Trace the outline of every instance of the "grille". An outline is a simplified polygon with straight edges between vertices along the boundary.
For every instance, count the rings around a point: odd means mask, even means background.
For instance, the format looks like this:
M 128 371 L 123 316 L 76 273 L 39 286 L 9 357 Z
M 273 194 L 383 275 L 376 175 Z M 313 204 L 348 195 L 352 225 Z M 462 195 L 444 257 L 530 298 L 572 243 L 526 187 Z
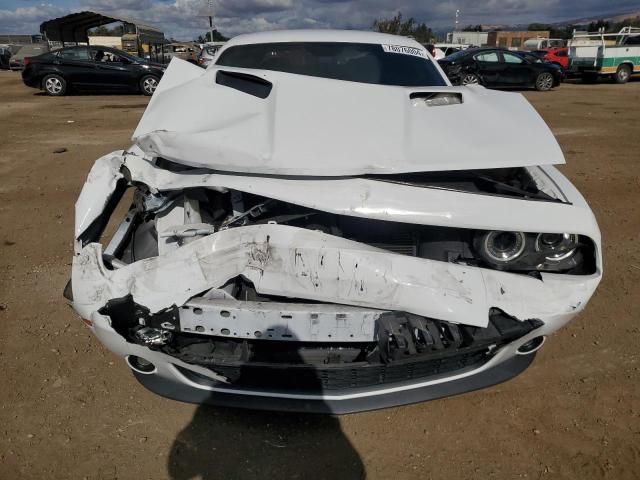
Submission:
M 489 358 L 488 349 L 478 351 L 459 353 L 436 359 L 424 359 L 420 361 L 406 361 L 389 364 L 369 364 L 365 363 L 323 368 L 319 366 L 314 367 L 307 365 L 272 365 L 246 364 L 242 366 L 220 366 L 210 367 L 212 371 L 229 379 L 235 386 L 251 388 L 274 389 L 283 389 L 301 391 L 331 391 L 347 389 L 371 387 L 407 381 L 415 381 L 475 366 L 479 366 Z

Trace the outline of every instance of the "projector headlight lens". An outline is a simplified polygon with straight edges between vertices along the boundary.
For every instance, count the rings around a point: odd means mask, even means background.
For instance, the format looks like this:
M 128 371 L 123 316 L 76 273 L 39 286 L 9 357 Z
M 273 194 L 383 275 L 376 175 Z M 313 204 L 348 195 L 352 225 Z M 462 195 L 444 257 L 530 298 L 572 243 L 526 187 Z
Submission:
M 482 245 L 485 255 L 491 260 L 498 263 L 508 263 L 513 261 L 520 257 L 525 250 L 526 242 L 525 234 L 521 232 L 492 231 L 485 234 Z
M 541 233 L 536 236 L 535 247 L 536 251 L 545 254 L 545 258 L 550 261 L 559 261 L 570 257 L 576 250 L 578 242 L 578 236 L 574 234 L 570 234 L 566 233 L 562 234 L 554 233 Z

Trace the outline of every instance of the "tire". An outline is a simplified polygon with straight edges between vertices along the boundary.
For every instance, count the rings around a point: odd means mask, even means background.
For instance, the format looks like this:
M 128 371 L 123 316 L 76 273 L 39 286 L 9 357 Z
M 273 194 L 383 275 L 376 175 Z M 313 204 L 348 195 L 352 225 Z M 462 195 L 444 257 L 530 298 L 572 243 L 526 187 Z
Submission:
M 471 73 L 465 73 L 461 76 L 460 83 L 462 85 L 475 85 L 480 84 L 480 79 L 477 74 Z
M 537 77 L 535 83 L 535 89 L 539 91 L 548 91 L 553 87 L 554 83 L 554 78 L 552 74 L 548 72 L 541 72 Z
M 619 84 L 623 84 L 629 81 L 632 72 L 629 65 L 624 64 L 619 66 L 614 76 L 615 83 Z
M 146 96 L 151 96 L 155 91 L 160 80 L 155 76 L 151 75 L 145 75 L 140 81 L 140 89 L 142 93 Z
M 42 87 L 46 94 L 52 96 L 65 96 L 67 89 L 67 84 L 66 80 L 62 77 L 56 74 L 49 74 L 44 77 L 42 81 Z

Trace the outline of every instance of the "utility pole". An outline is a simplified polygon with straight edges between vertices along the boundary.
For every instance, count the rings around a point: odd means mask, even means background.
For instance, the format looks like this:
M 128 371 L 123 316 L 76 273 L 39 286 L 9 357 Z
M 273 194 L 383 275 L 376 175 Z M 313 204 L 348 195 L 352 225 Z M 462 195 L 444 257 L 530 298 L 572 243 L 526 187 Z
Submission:
M 210 41 L 213 42 L 213 15 L 214 11 L 213 4 L 214 0 L 207 0 L 209 11 L 208 20 L 209 18 L 210 37 Z
M 455 26 L 454 31 L 458 31 L 459 18 L 460 10 L 458 9 L 456 9 L 455 16 Z

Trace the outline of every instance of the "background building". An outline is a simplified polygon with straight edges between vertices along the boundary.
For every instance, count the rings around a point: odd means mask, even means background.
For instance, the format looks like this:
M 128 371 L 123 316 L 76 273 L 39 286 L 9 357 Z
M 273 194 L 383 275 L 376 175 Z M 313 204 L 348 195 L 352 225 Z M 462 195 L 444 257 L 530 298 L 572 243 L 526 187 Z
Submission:
M 97 45 L 115 48 L 122 50 L 122 36 L 94 36 L 90 35 L 88 38 L 89 45 Z
M 483 46 L 487 44 L 488 32 L 462 31 L 457 31 L 453 32 L 447 33 L 447 43 L 454 44 L 460 44 L 478 46 Z
M 36 43 L 41 43 L 43 40 L 41 35 L 26 35 L 10 34 L 6 35 L 0 34 L 0 44 L 26 45 Z
M 87 11 L 82 11 L 46 21 L 40 25 L 40 30 L 46 40 L 52 48 L 89 43 L 88 31 L 94 28 L 118 22 L 122 23 L 121 48 L 131 54 L 155 60 L 163 57 L 163 49 L 166 42 L 163 32 L 154 27 L 126 17 L 108 15 L 97 12 Z
M 549 38 L 550 32 L 548 31 L 491 31 L 493 32 L 488 32 L 487 45 L 492 46 L 512 49 L 514 50 L 518 50 L 522 49 L 526 40 L 540 38 Z

